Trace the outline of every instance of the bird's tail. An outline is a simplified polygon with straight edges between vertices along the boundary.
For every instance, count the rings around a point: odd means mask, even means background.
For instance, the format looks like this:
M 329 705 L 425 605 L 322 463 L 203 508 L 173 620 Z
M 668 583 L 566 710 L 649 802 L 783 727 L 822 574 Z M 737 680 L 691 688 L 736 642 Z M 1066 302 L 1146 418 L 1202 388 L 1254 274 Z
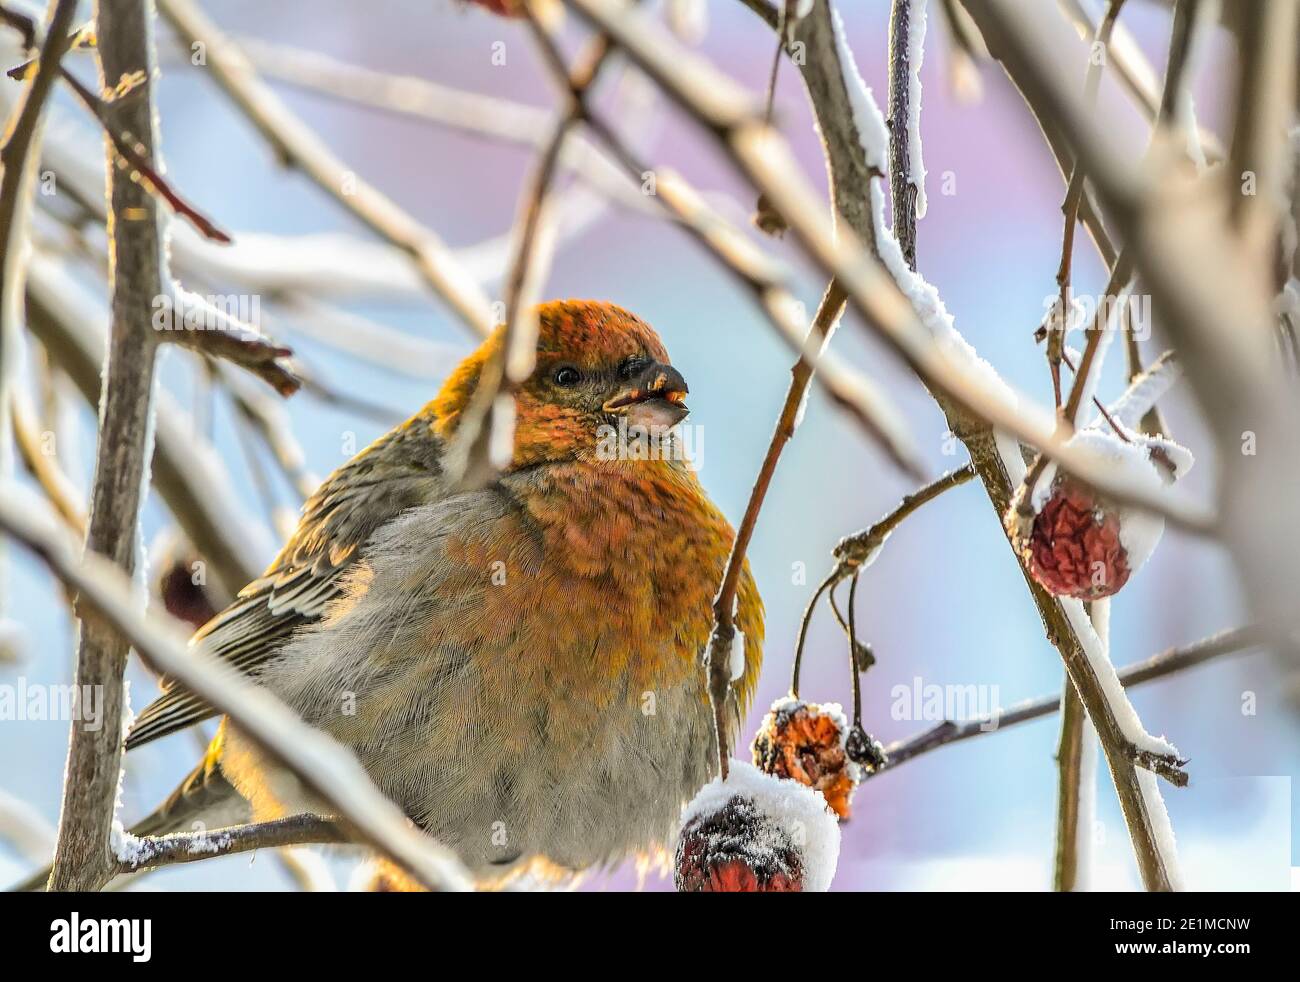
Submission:
M 251 816 L 249 806 L 222 773 L 219 761 L 221 738 L 220 733 L 210 746 L 203 760 L 168 797 L 160 806 L 128 830 L 134 836 L 150 836 L 193 830 L 197 827 L 220 828 L 249 822 Z M 11 888 L 10 892 L 30 892 L 44 890 L 52 868 L 48 866 Z

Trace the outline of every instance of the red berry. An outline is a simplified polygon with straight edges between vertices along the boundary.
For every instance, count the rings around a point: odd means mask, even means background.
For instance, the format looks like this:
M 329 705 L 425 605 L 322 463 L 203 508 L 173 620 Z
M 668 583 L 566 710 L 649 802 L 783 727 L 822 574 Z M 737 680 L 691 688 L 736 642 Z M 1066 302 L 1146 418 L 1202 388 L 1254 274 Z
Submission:
M 1120 518 L 1115 509 L 1102 502 L 1089 490 L 1066 478 L 1060 478 L 1053 485 L 1050 497 L 1034 518 L 1027 537 L 1015 543 L 1035 580 L 1053 594 L 1087 600 L 1096 600 L 1113 595 L 1125 585 L 1131 572 L 1127 554 L 1120 537 Z
M 802 855 L 789 833 L 775 824 L 757 808 L 753 800 L 742 795 L 735 795 L 722 808 L 692 818 L 681 830 L 676 851 L 674 882 L 678 892 L 802 892 L 804 875 Z

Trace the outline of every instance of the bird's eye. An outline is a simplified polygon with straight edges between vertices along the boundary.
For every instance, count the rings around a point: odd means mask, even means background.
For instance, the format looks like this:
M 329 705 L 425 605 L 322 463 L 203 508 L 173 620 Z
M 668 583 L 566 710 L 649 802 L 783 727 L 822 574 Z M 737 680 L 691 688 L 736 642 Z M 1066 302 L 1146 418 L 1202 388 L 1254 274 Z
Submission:
M 619 367 L 619 375 L 622 380 L 629 380 L 645 368 L 647 364 L 647 360 L 638 356 L 633 356 L 624 360 Z
M 582 373 L 575 367 L 566 365 L 559 368 L 554 372 L 553 379 L 556 384 L 562 387 L 571 387 L 577 385 L 582 379 Z

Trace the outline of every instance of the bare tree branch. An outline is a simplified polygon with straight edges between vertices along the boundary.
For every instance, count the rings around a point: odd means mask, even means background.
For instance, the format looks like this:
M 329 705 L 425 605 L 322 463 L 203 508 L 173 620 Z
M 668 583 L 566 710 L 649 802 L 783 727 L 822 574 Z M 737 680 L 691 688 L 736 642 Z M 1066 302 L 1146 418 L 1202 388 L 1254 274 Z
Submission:
M 420 77 L 392 75 L 343 62 L 322 53 L 241 37 L 235 41 L 261 76 L 306 91 L 408 118 L 441 125 L 460 132 L 508 144 L 529 146 L 540 152 L 546 149 L 554 123 L 546 110 L 473 91 L 449 87 Z M 576 134 L 561 154 L 558 166 L 563 173 L 571 173 L 624 209 L 645 214 L 655 214 L 654 206 L 623 173 L 585 138 Z
M 293 395 L 303 384 L 287 362 L 293 353 L 291 349 L 277 344 L 261 334 L 255 326 L 242 321 L 227 310 L 217 307 L 209 300 L 174 283 L 164 284 L 164 292 L 154 300 L 153 321 L 158 341 L 169 342 L 206 356 L 223 360 L 255 375 L 285 397 Z
M 1058 770 L 1057 785 L 1057 803 L 1053 889 L 1061 893 L 1076 890 L 1080 882 L 1080 851 L 1078 847 L 1081 824 L 1081 797 L 1088 792 L 1080 786 L 1085 772 L 1082 763 L 1086 740 L 1095 739 L 1095 732 L 1088 719 L 1082 702 L 1067 675 L 1063 683 L 1061 727 L 1055 756 Z
M 152 396 L 156 343 L 149 325 L 153 299 L 161 293 L 164 264 L 160 221 L 153 196 L 125 170 L 109 166 L 111 317 L 86 544 L 86 549 L 107 557 L 130 576 L 135 567 L 139 515 L 145 491 L 143 474 L 152 449 Z M 50 881 L 50 890 L 99 889 L 112 875 L 109 844 L 120 766 L 124 693 L 122 681 L 129 648 L 127 641 L 101 621 L 86 617 L 78 601 L 81 628 L 75 683 L 102 692 L 103 724 L 91 729 L 73 720 L 57 841 Z M 105 104 L 108 129 L 131 134 L 144 158 L 151 162 L 156 140 L 151 81 L 155 67 L 150 4 L 145 0 L 121 0 L 96 5 L 102 90 L 113 91 L 121 79 L 142 77 L 132 97 Z M 108 154 L 116 153 L 109 139 Z
M 1295 109 L 1292 100 L 1297 74 L 1295 39 L 1300 30 L 1295 0 L 1259 0 L 1248 9 L 1230 11 L 1237 22 L 1239 39 L 1237 101 L 1226 177 L 1231 220 L 1250 262 L 1271 279 L 1279 222 L 1283 210 L 1279 202 L 1290 176 L 1290 160 L 1285 135 L 1294 122 Z
M 59 0 L 52 10 L 49 28 L 42 46 L 37 70 L 23 88 L 0 147 L 0 262 L 4 263 L 0 276 L 0 403 L 7 399 L 2 381 L 12 373 L 10 362 L 14 355 L 11 349 L 17 337 L 15 320 L 19 314 L 24 280 L 22 265 L 25 250 L 20 243 L 25 229 L 34 162 L 38 156 L 38 130 L 45 103 L 58 76 L 60 60 L 72 41 L 69 33 L 77 6 L 74 0 Z M 30 44 L 35 42 L 35 33 L 28 24 Z M 6 410 L 0 408 L 0 424 L 4 423 L 2 416 Z
M 915 270 L 917 266 L 916 248 L 917 200 L 918 192 L 910 174 L 908 127 L 911 113 L 920 109 L 911 105 L 912 94 L 910 81 L 914 70 L 919 72 L 920 66 L 911 66 L 911 39 L 919 28 L 912 21 L 914 6 L 913 0 L 892 0 L 889 33 L 889 79 L 887 113 L 890 132 L 890 177 L 893 231 L 909 267 Z
M 78 495 L 65 474 L 44 450 L 34 414 L 23 394 L 16 388 L 11 392 L 10 405 L 15 442 L 24 466 L 40 486 L 52 506 L 73 532 L 84 537 L 86 517 Z
M 308 814 L 302 814 L 266 822 L 187 833 L 140 837 L 134 840 L 130 855 L 119 860 L 116 873 L 125 874 L 172 865 L 200 861 L 262 849 L 308 844 L 343 844 L 354 841 L 345 827 L 336 820 Z
M 27 239 L 32 192 L 38 168 L 41 122 L 44 108 L 57 76 L 60 61 L 72 42 L 69 33 L 77 6 L 75 0 L 61 0 L 51 8 L 49 29 L 41 45 L 40 61 L 19 94 L 0 143 L 0 478 L 11 476 L 12 455 L 11 389 L 19 374 L 22 340 L 22 308 L 28 252 Z M 20 31 L 28 49 L 39 43 L 34 22 L 0 5 L 0 21 Z M 0 615 L 3 615 L 6 584 L 0 579 Z M 1 645 L 0 650 L 9 651 L 8 645 Z

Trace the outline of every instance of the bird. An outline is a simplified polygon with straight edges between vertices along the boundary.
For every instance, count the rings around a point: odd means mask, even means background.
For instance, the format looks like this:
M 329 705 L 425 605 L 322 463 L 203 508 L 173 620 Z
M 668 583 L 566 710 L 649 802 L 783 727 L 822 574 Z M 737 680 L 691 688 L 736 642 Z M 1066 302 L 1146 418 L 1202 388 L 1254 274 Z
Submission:
M 268 569 L 195 633 L 193 641 L 267 690 L 354 753 L 376 785 L 419 827 L 452 849 L 478 883 L 499 884 L 524 871 L 556 878 L 661 853 L 675 834 L 682 806 L 717 772 L 715 734 L 702 661 L 713 625 L 712 603 L 733 543 L 734 530 L 705 492 L 677 437 L 689 388 L 652 327 L 625 309 L 604 301 L 564 300 L 538 305 L 535 367 L 514 389 L 513 448 L 505 467 L 480 487 L 458 482 L 453 452 L 480 388 L 504 360 L 505 326 L 499 326 L 450 374 L 432 401 L 330 474 L 305 503 L 298 525 Z M 157 810 L 130 829 L 139 836 L 329 811 L 224 717 L 201 763 Z M 734 622 L 743 639 L 744 666 L 734 675 L 726 709 L 731 747 L 753 695 L 762 658 L 764 608 L 747 561 L 737 591 Z M 201 698 L 164 678 L 164 692 L 137 717 L 124 743 L 128 751 L 217 715 Z M 633 453 L 621 444 L 647 434 L 663 438 Z

